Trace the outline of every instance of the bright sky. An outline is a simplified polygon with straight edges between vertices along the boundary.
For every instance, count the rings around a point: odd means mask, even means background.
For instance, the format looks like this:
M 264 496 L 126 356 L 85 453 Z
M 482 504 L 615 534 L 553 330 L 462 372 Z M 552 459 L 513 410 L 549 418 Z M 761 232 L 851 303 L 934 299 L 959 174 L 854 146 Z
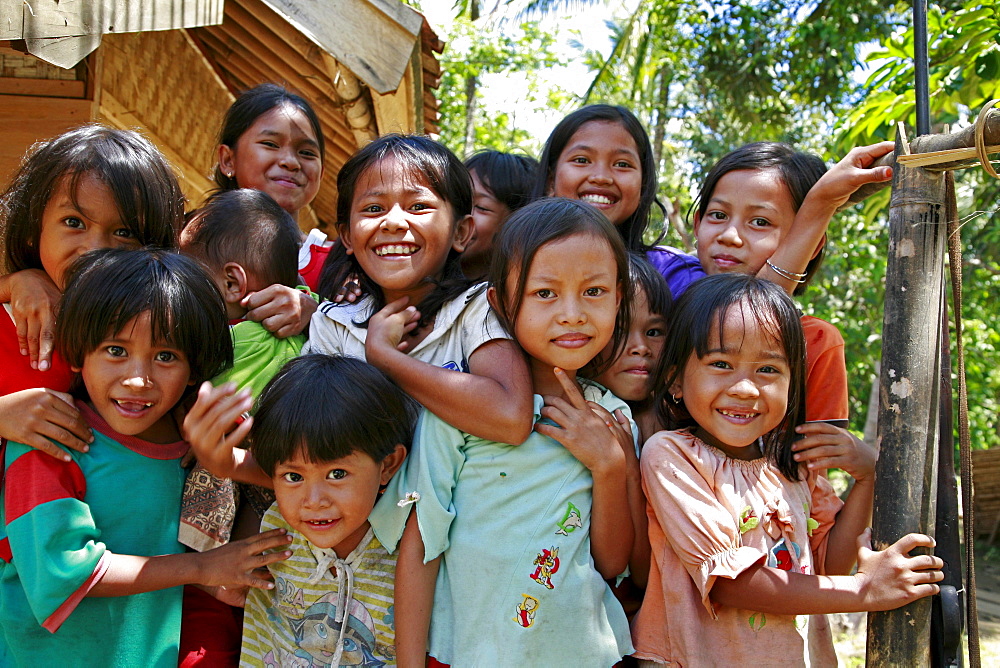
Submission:
M 568 64 L 564 67 L 553 68 L 543 74 L 543 79 L 581 96 L 590 84 L 592 76 L 584 65 L 574 62 L 580 58 L 580 51 L 570 44 L 571 40 L 582 42 L 586 48 L 608 55 L 612 44 L 606 21 L 616 17 L 627 16 L 630 9 L 637 5 L 638 0 L 607 0 L 582 10 L 567 10 L 556 16 L 548 17 L 542 20 L 542 27 L 557 34 L 557 54 Z M 541 144 L 559 119 L 573 109 L 555 109 L 536 114 L 523 100 L 526 89 L 525 76 L 516 74 L 485 76 L 480 83 L 481 103 L 488 109 L 501 110 L 513 115 L 515 125 L 532 133 Z M 442 39 L 446 36 L 454 11 L 454 0 L 420 0 L 423 13 Z

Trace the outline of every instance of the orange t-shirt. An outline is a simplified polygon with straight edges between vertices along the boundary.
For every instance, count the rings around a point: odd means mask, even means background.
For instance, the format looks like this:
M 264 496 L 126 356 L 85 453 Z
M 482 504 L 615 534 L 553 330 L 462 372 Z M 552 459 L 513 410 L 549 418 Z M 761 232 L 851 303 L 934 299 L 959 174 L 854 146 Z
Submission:
M 848 390 L 844 340 L 837 327 L 821 319 L 807 315 L 801 317 L 806 346 L 806 421 L 819 421 L 848 420 L 849 416 Z

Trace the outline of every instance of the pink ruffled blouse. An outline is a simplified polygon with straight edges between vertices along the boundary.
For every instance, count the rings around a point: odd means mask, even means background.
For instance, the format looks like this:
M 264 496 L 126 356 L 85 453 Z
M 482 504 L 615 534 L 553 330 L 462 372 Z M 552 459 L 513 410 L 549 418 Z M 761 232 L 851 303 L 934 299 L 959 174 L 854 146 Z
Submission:
M 777 568 L 808 574 L 822 574 L 828 533 L 842 504 L 825 477 L 803 472 L 804 480 L 791 482 L 764 458 L 748 461 L 733 459 L 685 431 L 658 432 L 646 443 L 641 456 L 642 483 L 646 498 L 652 556 L 645 600 L 632 625 L 636 657 L 678 666 L 713 666 L 749 662 L 755 665 L 804 665 L 812 643 L 813 665 L 835 659 L 824 618 L 769 614 L 714 604 L 709 595 L 717 577 L 734 578 L 758 562 Z M 807 631 L 810 624 L 826 631 Z

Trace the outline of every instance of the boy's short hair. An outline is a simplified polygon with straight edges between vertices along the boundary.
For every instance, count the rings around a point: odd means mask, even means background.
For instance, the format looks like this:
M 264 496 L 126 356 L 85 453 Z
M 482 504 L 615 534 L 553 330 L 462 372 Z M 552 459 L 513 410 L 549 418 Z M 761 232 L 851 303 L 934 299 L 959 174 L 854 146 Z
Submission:
M 266 193 L 251 188 L 217 192 L 209 198 L 202 208 L 193 213 L 181 233 L 182 251 L 200 259 L 212 273 L 218 274 L 226 263 L 233 262 L 239 264 L 262 287 L 277 284 L 294 287 L 298 284 L 297 259 L 300 232 L 293 218 Z
M 279 464 L 292 458 L 301 450 L 305 458 L 312 462 L 333 461 L 359 450 L 379 463 L 393 452 L 398 443 L 410 448 L 419 406 L 381 371 L 361 360 L 338 355 L 308 354 L 289 361 L 272 379 L 259 396 L 249 437 L 250 448 L 257 464 L 271 477 Z
M 167 341 L 185 354 L 190 366 L 190 380 L 196 384 L 215 376 L 233 363 L 233 350 L 224 303 L 217 287 L 199 263 L 174 251 L 161 249 L 99 249 L 87 253 L 75 261 L 67 273 L 66 287 L 57 317 L 55 336 L 57 348 L 71 366 L 82 368 L 86 355 L 97 349 L 101 342 L 118 332 L 131 320 L 146 311 L 151 312 L 151 332 L 157 339 Z

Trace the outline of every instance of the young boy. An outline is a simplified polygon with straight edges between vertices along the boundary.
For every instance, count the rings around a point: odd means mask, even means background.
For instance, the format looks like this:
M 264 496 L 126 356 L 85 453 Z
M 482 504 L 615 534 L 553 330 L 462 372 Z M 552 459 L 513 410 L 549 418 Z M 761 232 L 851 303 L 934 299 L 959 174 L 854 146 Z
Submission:
M 192 216 L 180 234 L 180 251 L 198 260 L 207 270 L 223 295 L 234 348 L 234 364 L 210 381 L 216 386 L 232 383 L 256 396 L 285 363 L 298 355 L 305 341 L 304 334 L 280 339 L 259 323 L 244 319 L 248 310 L 242 303 L 250 293 L 275 284 L 295 287 L 299 279 L 296 271 L 299 231 L 291 216 L 268 195 L 258 190 L 240 189 L 217 193 Z M 184 489 L 178 541 L 200 552 L 257 532 L 261 517 L 274 500 L 269 490 L 214 477 L 200 464 L 189 471 Z M 242 628 L 241 610 L 226 603 L 239 603 L 233 592 L 215 591 L 221 601 L 196 587 L 185 588 L 181 649 L 182 666 L 199 661 L 234 663 L 238 656 Z
M 249 432 L 250 456 L 273 483 L 276 502 L 267 512 L 261 526 L 285 528 L 292 539 L 292 556 L 283 564 L 269 569 L 276 586 L 263 597 L 250 592 L 246 604 L 240 665 L 309 665 L 314 657 L 317 665 L 395 665 L 393 610 L 396 555 L 390 555 L 374 535 L 368 519 L 380 491 L 402 464 L 413 435 L 417 405 L 385 375 L 365 362 L 350 358 L 317 354 L 300 357 L 288 363 L 262 392 Z M 204 407 L 233 404 L 226 388 L 204 389 L 185 426 L 205 414 Z M 231 448 L 247 430 L 240 427 L 225 442 Z
M 213 196 L 186 224 L 180 235 L 181 252 L 197 259 L 209 270 L 224 297 L 234 343 L 234 366 L 212 380 L 215 386 L 232 380 L 240 388 L 249 387 L 255 397 L 286 361 L 298 355 L 305 341 L 304 334 L 281 339 L 267 331 L 261 323 L 245 320 L 248 308 L 242 304 L 249 294 L 275 284 L 296 287 L 299 278 L 296 272 L 299 232 L 294 220 L 268 195 L 258 190 L 243 189 L 221 192 Z

